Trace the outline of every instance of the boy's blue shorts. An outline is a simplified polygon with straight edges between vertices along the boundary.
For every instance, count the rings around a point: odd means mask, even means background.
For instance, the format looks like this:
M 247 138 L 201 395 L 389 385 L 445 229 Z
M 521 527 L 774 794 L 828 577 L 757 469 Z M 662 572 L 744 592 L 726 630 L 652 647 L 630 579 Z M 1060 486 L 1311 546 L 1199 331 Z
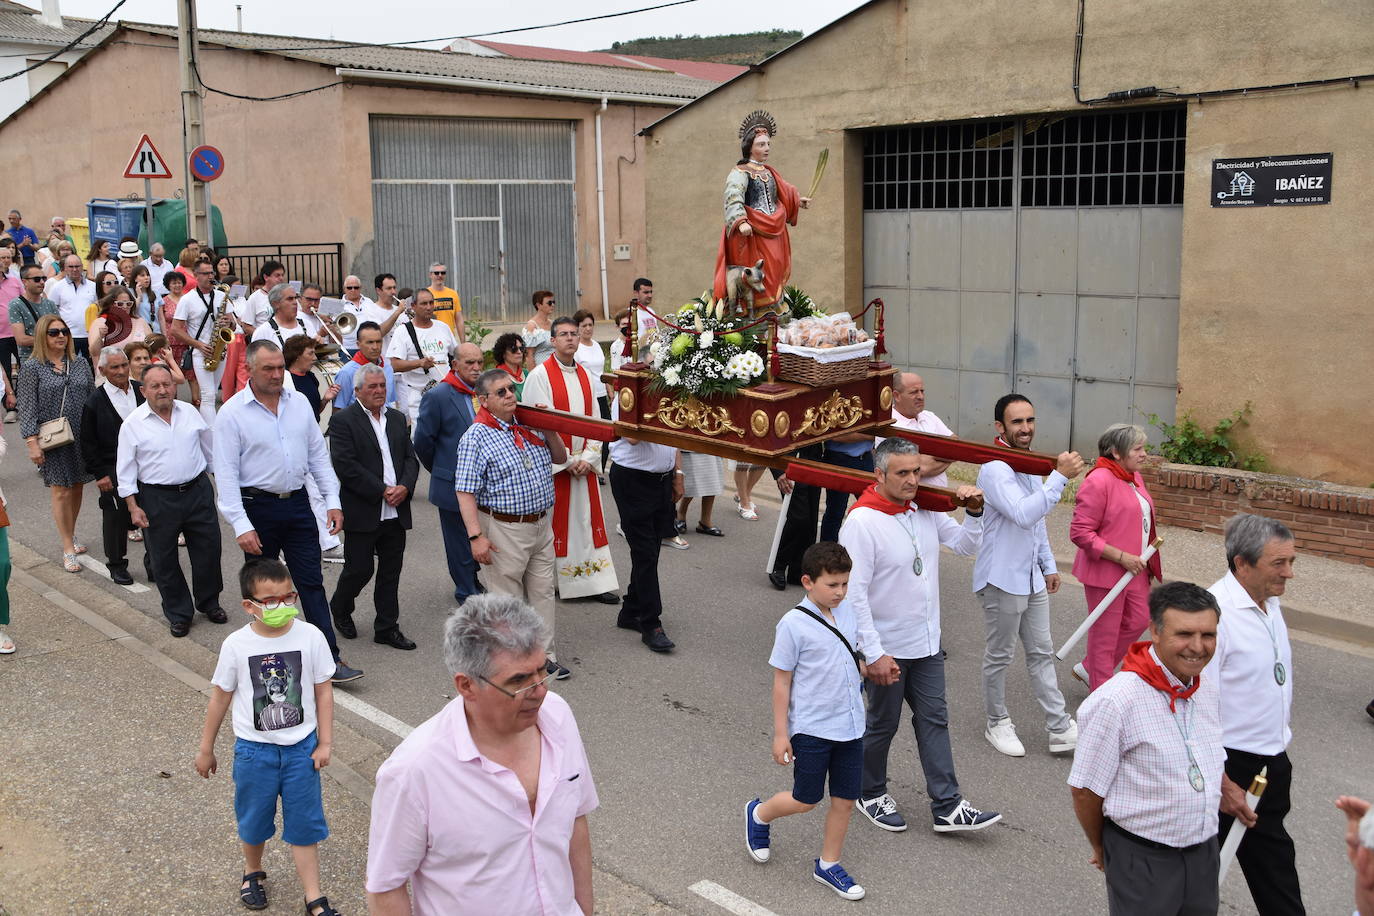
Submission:
M 794 781 L 792 795 L 800 803 L 813 805 L 822 801 L 827 774 L 832 798 L 857 800 L 861 789 L 863 754 L 863 738 L 840 742 L 798 733 L 790 738 L 794 759 L 793 763 Z
M 294 846 L 310 846 L 322 841 L 329 836 L 322 805 L 320 776 L 310 755 L 317 746 L 317 735 L 313 733 L 294 745 L 284 746 L 236 738 L 234 750 L 233 778 L 235 785 L 235 809 L 240 840 L 251 845 L 264 843 L 274 835 L 278 796 L 281 800 L 283 828 L 282 841 Z

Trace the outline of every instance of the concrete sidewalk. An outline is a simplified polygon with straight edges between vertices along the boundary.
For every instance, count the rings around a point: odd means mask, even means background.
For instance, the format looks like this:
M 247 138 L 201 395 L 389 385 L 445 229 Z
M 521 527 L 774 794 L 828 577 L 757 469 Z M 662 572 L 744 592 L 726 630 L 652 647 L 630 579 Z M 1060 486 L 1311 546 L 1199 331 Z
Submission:
M 5 740 L 0 745 L 0 915 L 67 913 L 130 914 L 233 913 L 241 910 L 237 894 L 243 864 L 233 816 L 232 731 L 227 721 L 216 746 L 220 772 L 204 781 L 192 769 L 216 656 L 190 640 L 172 640 L 164 625 L 95 586 L 68 574 L 22 545 L 12 542 L 14 575 L 9 588 L 18 653 L 0 659 L 0 713 L 5 717 Z M 364 890 L 372 776 L 391 750 L 357 731 L 360 721 L 336 706 L 335 749 L 323 783 L 324 805 L 332 836 L 321 846 L 322 887 L 332 904 L 350 916 L 367 912 Z M 287 847 L 274 838 L 263 861 L 272 912 L 297 912 L 304 900 Z M 599 914 L 671 913 L 646 893 L 598 868 L 594 876 Z

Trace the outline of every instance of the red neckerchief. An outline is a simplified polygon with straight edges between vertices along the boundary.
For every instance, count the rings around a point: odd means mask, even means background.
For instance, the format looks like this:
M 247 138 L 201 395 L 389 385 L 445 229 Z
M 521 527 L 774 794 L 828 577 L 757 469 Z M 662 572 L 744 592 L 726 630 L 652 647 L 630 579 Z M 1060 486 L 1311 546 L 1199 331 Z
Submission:
M 444 377 L 443 381 L 453 387 L 460 392 L 473 397 L 477 396 L 475 391 L 451 369 L 448 374 Z
M 881 493 L 876 483 L 866 488 L 853 505 L 850 510 L 862 507 L 875 509 L 886 514 L 894 516 L 899 515 L 916 508 L 912 503 L 908 502 L 901 504 L 894 503 Z
M 371 364 L 371 361 L 365 357 L 361 350 L 359 350 L 352 356 L 352 362 L 356 363 L 361 366 Z
M 1099 456 L 1091 470 L 1106 469 L 1110 471 L 1116 478 L 1130 484 L 1135 484 L 1135 475 L 1125 470 L 1120 463 L 1110 458 Z
M 999 435 L 994 439 L 994 445 L 1007 448 L 1014 448 L 1003 437 Z
M 570 474 L 565 470 L 554 474 L 555 498 L 552 523 L 556 557 L 566 557 L 568 553 L 568 534 L 573 481 Z M 543 365 L 549 382 L 552 405 L 555 410 L 571 412 L 572 406 L 563 369 L 555 356 L 550 356 Z M 584 474 L 588 493 L 593 546 L 598 548 L 606 546 L 608 542 L 597 486 L 597 474 Z M 578 381 L 582 399 L 581 408 L 584 415 L 591 416 L 591 406 L 594 402 L 589 375 L 581 366 L 574 363 L 574 374 Z M 566 433 L 560 433 L 569 451 L 573 448 L 573 435 Z
M 513 420 L 506 425 L 512 432 L 514 443 L 517 448 L 523 449 L 527 442 L 538 447 L 547 448 L 547 444 L 531 430 L 522 426 Z M 475 422 L 499 431 L 502 427 L 501 422 L 485 407 L 480 407 L 475 418 Z
M 1195 693 L 1200 685 L 1200 674 L 1194 677 L 1190 686 L 1184 687 L 1172 684 L 1163 668 L 1151 654 L 1152 643 L 1145 641 L 1139 641 L 1130 646 L 1124 658 L 1121 670 L 1135 673 L 1148 684 L 1168 696 L 1170 711 L 1175 712 L 1175 699 L 1187 699 Z
M 517 372 L 512 372 L 506 363 L 502 363 L 500 367 L 505 372 L 517 383 L 523 383 L 524 379 L 523 365 Z

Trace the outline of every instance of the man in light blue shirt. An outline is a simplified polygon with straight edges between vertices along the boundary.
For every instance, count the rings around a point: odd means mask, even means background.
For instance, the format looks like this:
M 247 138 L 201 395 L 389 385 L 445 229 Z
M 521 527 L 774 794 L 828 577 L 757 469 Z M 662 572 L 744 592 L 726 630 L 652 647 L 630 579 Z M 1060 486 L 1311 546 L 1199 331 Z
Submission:
M 306 475 L 312 476 L 325 502 L 328 532 L 338 534 L 343 522 L 336 477 L 314 411 L 303 394 L 284 387 L 285 363 L 277 343 L 261 339 L 248 345 L 246 356 L 250 382 L 222 406 L 215 423 L 214 460 L 219 510 L 231 527 L 246 557 L 282 557 L 288 566 L 305 618 L 323 632 L 338 666 L 332 678 L 338 684 L 361 678 L 363 673 L 342 662 L 323 585 L 318 529 L 305 486 Z
M 366 321 L 357 327 L 357 350 L 353 356 L 335 376 L 335 384 L 339 386 L 339 392 L 333 403 L 335 410 L 342 410 L 354 402 L 353 377 L 360 366 L 370 363 L 381 366 L 386 377 L 386 406 L 396 407 L 396 383 L 392 367 L 382 359 L 383 337 L 380 326 L 376 322 Z
M 1018 758 L 1026 754 L 1004 703 L 1006 670 L 1014 656 L 1018 635 L 1024 647 L 1033 692 L 1045 714 L 1051 754 L 1073 751 L 1078 733 L 1057 684 L 1049 625 L 1048 595 L 1058 590 L 1059 578 L 1044 520 L 1058 502 L 1065 484 L 1083 470 L 1083 461 L 1075 451 L 1059 454 L 1056 468 L 1043 483 L 1033 475 L 1014 471 L 1005 461 L 984 463 L 977 479 L 985 500 L 982 544 L 974 564 L 973 589 L 984 609 L 988 636 L 983 663 L 983 682 L 987 721 L 985 737 L 1001 753 Z M 1000 398 L 993 411 L 999 446 L 1029 450 L 1035 434 L 1034 406 L 1022 395 L 1010 394 Z

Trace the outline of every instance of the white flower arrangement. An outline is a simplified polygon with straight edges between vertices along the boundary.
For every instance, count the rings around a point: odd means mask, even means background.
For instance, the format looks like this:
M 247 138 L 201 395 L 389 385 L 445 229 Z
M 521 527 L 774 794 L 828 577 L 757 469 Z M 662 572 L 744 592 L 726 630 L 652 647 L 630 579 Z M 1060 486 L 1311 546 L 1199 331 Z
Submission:
M 726 310 L 720 302 L 713 301 L 709 290 L 668 316 L 668 320 L 682 330 L 661 324 L 653 334 L 649 348 L 650 364 L 657 375 L 655 386 L 671 390 L 680 395 L 733 395 L 741 388 L 753 383 L 764 374 L 765 360 L 756 351 L 766 339 L 766 326 L 743 330 L 748 318 L 725 317 Z

